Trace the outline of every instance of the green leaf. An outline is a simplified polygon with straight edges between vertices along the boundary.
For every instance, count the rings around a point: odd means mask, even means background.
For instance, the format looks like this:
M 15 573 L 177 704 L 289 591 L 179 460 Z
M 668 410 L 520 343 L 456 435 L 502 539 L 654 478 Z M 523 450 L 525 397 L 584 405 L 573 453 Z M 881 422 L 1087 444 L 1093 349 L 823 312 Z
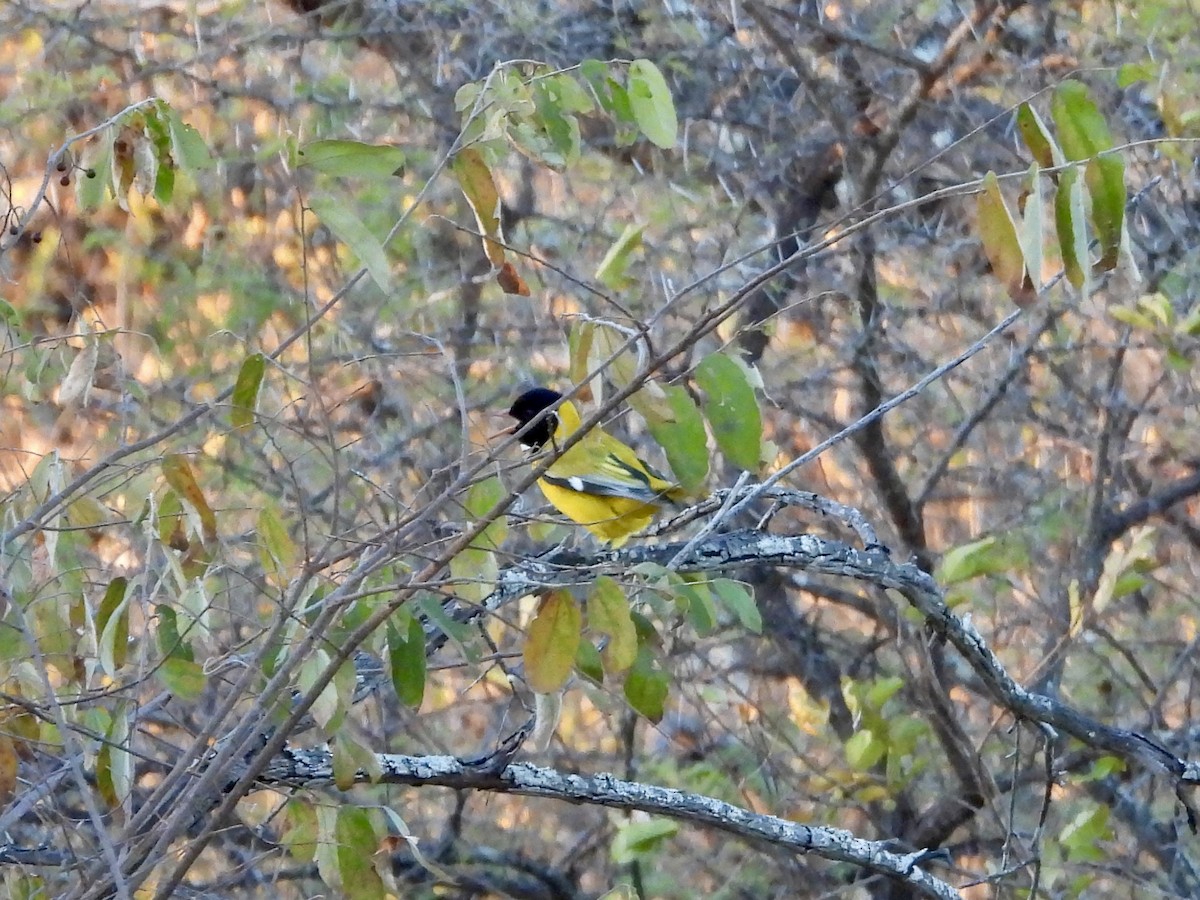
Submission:
M 106 736 L 107 740 L 102 743 L 95 762 L 97 784 L 101 795 L 112 806 L 119 806 L 129 797 L 132 791 L 134 779 L 134 759 L 127 746 L 130 733 L 128 719 L 123 709 L 119 709 L 114 715 Z
M 260 353 L 254 353 L 245 360 L 240 368 L 232 396 L 233 405 L 230 416 L 233 427 L 241 431 L 253 425 L 256 405 L 265 370 L 265 357 Z
M 349 790 L 359 782 L 360 770 L 375 784 L 382 779 L 382 767 L 378 756 L 367 746 L 358 739 L 352 729 L 341 729 L 331 742 L 333 755 L 332 764 L 335 785 L 341 790 Z
M 742 626 L 756 634 L 761 634 L 763 621 L 752 591 L 743 583 L 721 577 L 712 583 L 712 587 L 721 603 L 735 614 Z
M 1017 120 L 1018 130 L 1023 140 L 1037 164 L 1042 168 L 1051 168 L 1062 164 L 1065 160 L 1062 150 L 1054 139 L 1046 125 L 1036 111 L 1029 103 L 1025 102 L 1020 105 L 1017 112 Z
M 260 511 L 257 521 L 260 551 L 263 567 L 269 573 L 277 576 L 284 584 L 290 579 L 299 556 L 298 550 L 282 519 L 276 504 L 268 500 Z
M 126 600 L 128 579 L 118 576 L 110 582 L 102 599 L 96 619 L 96 627 L 99 638 L 99 656 L 102 669 L 112 678 L 118 670 L 125 663 L 128 646 L 128 612 Z
M 523 654 L 527 680 L 531 689 L 538 693 L 552 693 L 564 685 L 572 670 L 581 638 L 582 614 L 570 593 L 564 590 L 554 590 L 544 596 L 534 619 L 530 624 Z
M 994 172 L 989 171 L 984 179 L 982 192 L 977 196 L 977 213 L 980 236 L 987 257 L 995 275 L 1007 289 L 1011 298 L 1021 306 L 1027 305 L 1031 298 L 1029 293 L 1032 286 L 1027 280 L 1024 256 L 1015 224 L 1000 191 L 997 177 Z
M 609 249 L 597 268 L 595 274 L 595 279 L 610 289 L 619 290 L 627 288 L 637 282 L 628 275 L 628 267 L 634 253 L 641 247 L 644 226 L 628 224 L 618 239 Z
M 374 865 L 373 857 L 379 851 L 383 833 L 366 810 L 343 804 L 338 809 L 335 837 L 337 849 L 337 867 L 342 886 L 351 900 L 387 900 L 389 893 Z
M 496 475 L 474 483 L 469 489 L 465 504 L 466 510 L 472 520 L 479 520 L 498 504 L 507 493 L 500 479 Z M 508 530 L 506 517 L 500 516 L 488 525 L 484 531 L 472 542 L 471 547 L 486 550 L 499 549 L 507 536 Z
M 648 414 L 644 414 L 651 434 L 656 442 L 663 448 L 675 478 L 688 493 L 696 493 L 703 485 L 709 472 L 709 453 L 703 417 L 685 388 L 675 385 L 668 385 L 663 388 L 673 419 L 657 419 Z
M 186 661 L 194 661 L 194 652 L 189 641 L 180 632 L 178 626 L 178 616 L 174 608 L 166 604 L 160 604 L 155 607 L 155 612 L 158 619 L 157 638 L 159 651 L 165 659 L 174 658 Z
M 1067 858 L 1074 862 L 1095 862 L 1105 858 L 1105 854 L 1099 843 L 1112 838 L 1112 832 L 1108 826 L 1109 810 L 1105 806 L 1089 804 L 1070 821 L 1059 834 L 1059 841 L 1067 852 Z
M 1122 64 L 1118 70 L 1117 82 L 1118 88 L 1125 89 L 1139 82 L 1155 83 L 1159 76 L 1159 68 L 1150 62 Z
M 590 628 L 600 634 L 607 635 L 610 639 L 603 652 L 606 672 L 614 673 L 622 672 L 632 666 L 637 657 L 638 647 L 637 633 L 630 614 L 629 602 L 621 588 L 615 580 L 607 576 L 601 576 L 596 579 L 587 602 L 587 617 Z
M 728 356 L 719 352 L 705 358 L 696 369 L 696 382 L 706 394 L 703 408 L 719 447 L 731 463 L 749 471 L 758 471 L 761 457 L 762 421 L 756 397 L 744 367 Z
M 76 187 L 80 210 L 87 211 L 95 209 L 105 200 L 106 195 L 112 184 L 113 145 L 116 135 L 116 128 L 110 127 L 101 131 L 95 138 L 97 145 L 88 155 L 86 169 L 94 174 L 89 178 L 85 171 L 76 180 Z
M 563 84 L 573 84 L 573 80 L 564 75 L 536 80 L 532 86 L 532 97 L 536 110 L 536 121 L 554 151 L 552 157 L 546 161 L 558 169 L 578 159 L 581 151 L 581 135 L 577 118 L 570 113 L 569 102 L 563 92 Z
M 864 704 L 871 710 L 881 711 L 884 705 L 904 687 L 904 680 L 896 675 L 890 678 L 880 677 L 868 687 L 863 697 Z
M 678 127 L 676 114 L 670 91 L 661 72 L 652 61 L 639 58 L 629 65 L 628 96 L 634 118 L 642 132 L 655 144 L 664 149 L 671 149 L 675 146 Z
M 717 610 L 707 585 L 703 582 L 684 576 L 673 575 L 671 579 L 671 588 L 675 595 L 677 601 L 686 612 L 693 626 L 700 635 L 710 634 L 716 627 L 718 619 Z
M 656 818 L 649 821 L 629 821 L 622 824 L 614 837 L 610 851 L 614 862 L 620 865 L 627 865 L 639 859 L 644 859 L 658 849 L 664 841 L 678 834 L 679 826 L 675 821 L 663 818 Z
M 633 709 L 651 722 L 658 723 L 664 715 L 669 686 L 668 675 L 655 667 L 652 656 L 647 649 L 643 646 L 633 667 L 627 674 L 624 686 L 624 694 Z
M 328 731 L 333 731 L 344 716 L 345 711 L 339 698 L 336 683 L 330 680 L 320 691 L 310 709 L 311 714 L 320 726 Z M 332 661 L 329 652 L 318 648 L 310 658 L 303 663 L 298 674 L 297 683 L 301 692 L 307 694 L 317 683 L 319 678 Z
M 1078 780 L 1085 782 L 1101 780 L 1126 771 L 1127 767 L 1123 759 L 1119 757 L 1109 755 L 1100 757 L 1094 761 L 1089 771 Z
M 1089 263 L 1088 240 L 1085 224 L 1085 210 L 1084 187 L 1077 167 L 1071 167 L 1061 174 L 1055 200 L 1055 219 L 1057 236 L 1066 276 L 1069 282 L 1085 296 L 1089 293 L 1091 268 Z
M 437 597 L 428 594 L 417 598 L 415 605 L 431 623 L 435 625 L 454 642 L 461 653 L 473 664 L 479 661 L 479 651 L 471 640 L 476 631 L 468 624 L 459 622 L 450 617 Z
M 390 673 L 393 687 L 400 702 L 414 709 L 419 708 L 423 699 L 426 681 L 426 656 L 425 633 L 420 620 L 403 610 L 400 615 L 388 619 L 387 626 L 387 641 Z
M 391 270 L 382 244 L 350 208 L 339 200 L 329 196 L 312 197 L 308 205 L 321 221 L 344 244 L 352 251 L 383 292 L 389 295 L 392 291 Z
M 589 640 L 581 640 L 575 662 L 575 670 L 586 678 L 598 685 L 603 683 L 604 677 L 604 669 L 599 651 Z
M 456 596 L 469 603 L 480 603 L 494 591 L 499 575 L 499 564 L 495 552 L 482 548 L 477 544 L 486 540 L 482 535 L 478 540 L 458 553 L 450 562 L 450 573 L 455 582 L 453 590 Z M 485 529 L 484 536 L 489 532 Z
M 0 320 L 9 326 L 14 328 L 19 327 L 21 319 L 20 315 L 10 302 L 0 298 Z
M 183 121 L 175 110 L 165 103 L 160 105 L 160 112 L 166 117 L 171 145 L 171 153 L 174 163 L 185 171 L 192 173 L 212 168 L 215 163 L 205 142 L 197 130 Z
M 183 700 L 194 700 L 201 696 L 207 684 L 207 678 L 201 665 L 187 659 L 171 657 L 162 661 L 157 673 L 164 686 L 170 693 Z
M 500 215 L 501 207 L 499 195 L 490 168 L 479 151 L 469 147 L 461 150 L 456 154 L 451 164 L 451 168 L 475 216 L 479 231 L 483 237 L 483 245 L 485 253 L 494 266 L 499 267 L 505 262 L 505 255 Z
M 1085 174 L 1086 183 L 1092 199 L 1091 216 L 1101 247 L 1101 258 L 1098 265 L 1103 272 L 1116 268 L 1121 252 L 1125 207 L 1127 199 L 1124 176 L 1124 161 L 1120 154 L 1110 153 L 1099 157 L 1088 163 Z
M 872 732 L 868 730 L 861 730 L 852 735 L 846 742 L 844 746 L 844 751 L 847 761 L 851 767 L 861 771 L 868 771 L 880 762 L 887 751 L 887 745 Z
M 1070 161 L 1087 161 L 1085 178 L 1092 201 L 1091 216 L 1101 248 L 1100 269 L 1107 270 L 1115 267 L 1119 255 L 1126 197 L 1123 157 L 1117 153 L 1104 153 L 1113 148 L 1114 143 L 1105 118 L 1091 98 L 1085 85 L 1068 79 L 1056 87 L 1052 102 L 1052 113 L 1058 127 L 1064 152 Z
M 1094 157 L 1101 152 L 1112 148 L 1113 142 L 1104 116 L 1092 100 L 1085 85 L 1072 79 L 1060 83 L 1054 91 L 1051 107 L 1052 115 L 1058 130 L 1062 148 L 1069 161 L 1083 161 Z
M 984 575 L 997 574 L 1006 571 L 1009 566 L 1009 560 L 1006 554 L 1002 552 L 1001 542 L 994 535 L 980 540 L 956 547 L 945 553 L 938 567 L 937 580 L 946 587 Z
M 320 140 L 305 145 L 299 149 L 299 165 L 330 175 L 382 179 L 403 176 L 405 162 L 405 151 L 393 146 L 375 145 L 349 140 Z

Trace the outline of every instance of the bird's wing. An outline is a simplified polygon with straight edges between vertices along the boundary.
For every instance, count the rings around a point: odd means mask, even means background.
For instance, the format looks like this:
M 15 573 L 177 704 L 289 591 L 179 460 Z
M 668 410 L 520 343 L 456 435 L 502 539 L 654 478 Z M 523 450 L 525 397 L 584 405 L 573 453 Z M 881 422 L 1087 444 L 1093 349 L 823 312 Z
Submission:
M 542 479 L 551 484 L 580 493 L 592 495 L 635 500 L 651 504 L 664 502 L 664 495 L 660 492 L 623 481 L 610 480 L 600 475 L 585 475 L 556 476 L 548 473 Z
M 587 466 L 552 466 L 543 477 L 550 483 L 577 492 L 594 495 L 629 499 L 649 503 L 663 503 L 665 494 L 673 485 L 646 470 L 640 460 L 631 453 L 632 461 L 624 458 L 627 454 L 606 452 L 589 454 L 571 462 L 586 460 Z

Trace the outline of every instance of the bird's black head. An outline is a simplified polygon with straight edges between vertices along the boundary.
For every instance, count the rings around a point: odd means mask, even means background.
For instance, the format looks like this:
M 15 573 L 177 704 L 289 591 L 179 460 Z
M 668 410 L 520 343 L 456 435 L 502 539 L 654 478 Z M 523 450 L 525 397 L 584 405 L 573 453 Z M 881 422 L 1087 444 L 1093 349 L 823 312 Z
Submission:
M 512 430 L 515 432 L 526 425 L 544 410 L 558 402 L 562 396 L 559 392 L 543 387 L 539 387 L 524 392 L 514 401 L 508 413 L 519 422 Z M 533 448 L 539 448 L 550 442 L 557 423 L 557 415 L 551 413 L 518 438 L 522 443 Z

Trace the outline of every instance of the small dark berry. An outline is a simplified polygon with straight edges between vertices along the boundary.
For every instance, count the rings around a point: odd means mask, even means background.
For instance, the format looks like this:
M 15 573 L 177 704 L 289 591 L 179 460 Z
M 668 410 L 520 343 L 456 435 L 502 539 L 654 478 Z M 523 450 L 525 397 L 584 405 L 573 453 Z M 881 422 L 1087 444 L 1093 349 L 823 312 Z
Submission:
M 60 159 L 56 166 L 56 170 L 59 172 L 65 172 L 68 168 L 68 164 L 66 159 Z
M 90 168 L 86 170 L 85 174 L 88 179 L 92 179 L 96 177 L 96 171 Z
M 36 244 L 40 243 L 42 239 L 42 234 L 39 230 L 38 232 L 34 232 L 31 236 L 31 241 Z
M 64 174 L 59 181 L 62 186 L 70 186 L 70 178 L 69 174 Z
M 9 231 L 11 235 L 15 236 L 18 234 L 19 230 L 18 226 L 14 224 L 10 226 Z

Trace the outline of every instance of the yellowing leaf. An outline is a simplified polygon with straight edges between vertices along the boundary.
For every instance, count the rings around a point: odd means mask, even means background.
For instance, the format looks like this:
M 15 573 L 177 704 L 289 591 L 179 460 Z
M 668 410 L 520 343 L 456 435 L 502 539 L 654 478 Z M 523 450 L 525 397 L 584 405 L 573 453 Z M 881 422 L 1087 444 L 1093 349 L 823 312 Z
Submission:
M 977 199 L 978 226 L 985 253 L 997 278 L 1004 284 L 1010 296 L 1018 305 L 1025 306 L 1032 300 L 1031 292 L 1032 284 L 1027 282 L 1025 261 L 1016 227 L 1001 193 L 995 173 L 989 171 L 984 179 L 983 188 Z
M 59 404 L 64 407 L 76 403 L 86 404 L 94 378 L 98 357 L 98 341 L 88 330 L 84 347 L 76 356 L 60 387 L 59 394 Z
M 596 323 L 592 338 L 589 366 L 591 370 L 596 370 L 606 361 L 611 360 L 604 372 L 610 382 L 620 387 L 628 386 L 637 376 L 640 369 L 640 362 L 636 346 L 625 347 L 631 336 L 620 329 L 604 323 Z M 599 379 L 594 384 L 596 399 L 600 401 Z
M 664 841 L 678 833 L 679 825 L 670 819 L 656 818 L 648 821 L 630 821 L 622 824 L 612 842 L 610 853 L 614 861 L 620 865 L 627 865 L 637 860 L 647 858 L 660 848 Z
M 200 516 L 204 536 L 207 541 L 215 540 L 217 532 L 215 515 L 208 504 L 186 457 L 179 454 L 171 454 L 163 458 L 161 466 L 167 482 L 176 493 L 190 504 Z
M 622 672 L 632 666 L 636 658 L 638 649 L 637 634 L 630 613 L 629 602 L 617 582 L 606 575 L 596 579 L 587 603 L 588 623 L 591 629 L 610 638 L 603 652 L 605 668 L 610 673 Z
M 523 654 L 527 681 L 534 692 L 547 694 L 556 691 L 563 686 L 571 673 L 581 636 L 582 617 L 579 607 L 567 591 L 556 589 L 543 597 L 536 616 L 530 624 Z
M 479 230 L 483 237 L 484 252 L 494 267 L 501 267 L 505 261 L 500 213 L 501 209 L 500 199 L 489 167 L 479 151 L 469 147 L 458 152 L 450 165 L 475 216 Z
M 14 796 L 17 780 L 19 761 L 14 741 L 10 735 L 0 732 L 0 803 L 6 806 Z
M 568 337 L 569 360 L 568 379 L 573 384 L 582 384 L 588 375 L 591 356 L 591 351 L 596 325 L 593 321 L 580 319 L 573 324 Z

